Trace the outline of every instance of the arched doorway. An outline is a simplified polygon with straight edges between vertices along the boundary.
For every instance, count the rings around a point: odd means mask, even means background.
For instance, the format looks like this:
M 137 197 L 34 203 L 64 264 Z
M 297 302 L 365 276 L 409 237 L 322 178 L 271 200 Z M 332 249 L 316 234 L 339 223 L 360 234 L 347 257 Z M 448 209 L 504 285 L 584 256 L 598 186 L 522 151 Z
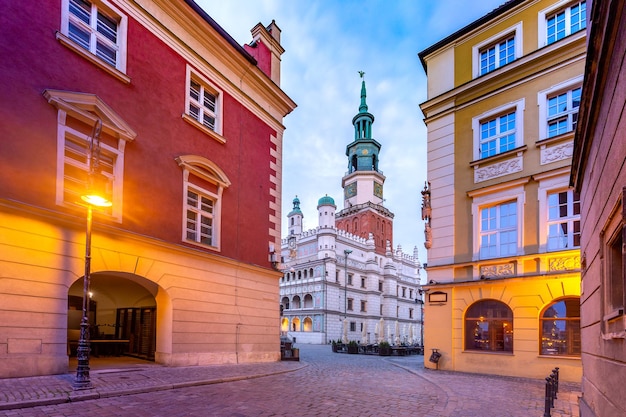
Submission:
M 89 313 L 91 352 L 92 362 L 105 357 L 109 363 L 114 364 L 116 358 L 132 357 L 150 361 L 155 361 L 157 333 L 157 299 L 158 285 L 140 276 L 118 272 L 99 272 L 91 274 Z M 67 316 L 68 350 L 70 357 L 70 364 L 75 359 L 77 342 L 80 336 L 80 323 L 82 315 L 83 281 L 82 277 L 71 285 L 68 291 L 68 312 Z

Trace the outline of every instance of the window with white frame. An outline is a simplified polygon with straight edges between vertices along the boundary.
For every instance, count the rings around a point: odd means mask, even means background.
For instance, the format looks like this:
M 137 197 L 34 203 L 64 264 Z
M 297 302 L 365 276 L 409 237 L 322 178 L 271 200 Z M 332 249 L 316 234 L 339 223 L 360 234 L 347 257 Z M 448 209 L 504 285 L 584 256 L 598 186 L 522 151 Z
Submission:
M 187 77 L 187 83 L 186 106 L 184 117 L 185 119 L 206 132 L 222 143 L 226 140 L 221 136 L 222 132 L 222 92 L 217 86 L 204 77 L 194 72 L 188 66 Z
M 561 191 L 548 193 L 547 198 L 548 217 L 547 224 L 548 229 L 547 236 L 547 249 L 550 251 L 576 248 L 580 246 L 580 203 L 579 194 L 570 189 Z
M 176 158 L 177 163 L 183 168 L 183 187 L 184 191 L 183 216 L 183 241 L 204 246 L 216 250 L 220 250 L 220 233 L 222 194 L 231 183 L 221 169 L 212 162 L 202 157 L 193 155 L 186 155 Z
M 186 216 L 187 220 L 186 225 L 186 239 L 195 242 L 213 246 L 214 238 L 213 225 L 215 204 L 216 200 L 215 196 L 200 192 L 199 190 L 189 187 L 187 191 Z
M 581 86 L 573 89 L 549 96 L 547 99 L 547 137 L 553 137 L 565 133 L 574 131 L 576 127 L 581 96 Z
M 474 160 L 482 159 L 497 155 L 520 147 L 523 143 L 523 123 L 522 119 L 526 100 L 522 100 L 499 107 L 491 110 L 473 118 L 472 123 L 473 133 L 475 146 L 474 149 Z
M 517 201 L 507 202 L 488 207 L 484 207 L 480 209 L 480 259 L 486 259 L 512 255 L 516 255 L 517 249 Z
M 133 140 L 137 134 L 95 94 L 78 93 L 58 90 L 45 90 L 43 94 L 50 104 L 58 108 L 57 125 L 57 176 L 56 203 L 60 205 L 70 205 L 81 204 L 81 198 L 89 186 L 95 186 L 99 194 L 103 194 L 113 205 L 109 208 L 98 209 L 117 219 L 121 219 L 122 207 L 124 152 L 126 143 Z M 97 166 L 90 185 L 88 159 L 90 142 L 93 141 L 94 127 L 99 118 L 102 126 L 96 139 L 98 144 L 92 152 L 92 164 L 97 160 Z M 107 114 L 106 120 L 100 120 L 101 114 Z
M 126 52 L 127 18 L 122 12 L 106 0 L 62 0 L 61 35 L 59 39 L 79 52 L 84 49 L 101 62 L 122 72 L 126 71 Z M 73 47 L 78 46 L 79 50 Z
M 553 43 L 569 35 L 577 32 L 586 28 L 586 1 L 580 1 L 569 5 L 563 8 L 545 15 L 545 21 L 546 31 L 545 35 L 547 44 Z
M 523 209 L 525 202 L 525 191 L 524 187 L 530 178 L 523 178 L 468 192 L 468 196 L 472 198 L 473 252 L 473 261 L 508 256 L 518 256 L 522 254 Z
M 522 24 L 521 22 L 473 46 L 472 55 L 472 65 L 474 77 L 478 77 L 493 71 L 513 61 L 522 56 Z
M 583 79 L 582 75 L 559 83 L 539 92 L 537 98 L 539 110 L 539 139 L 545 139 L 561 135 L 575 130 L 577 122 L 581 96 L 581 88 Z
M 511 112 L 480 123 L 480 159 L 484 158 L 505 152 L 516 148 L 516 140 L 515 136 L 516 130 L 516 121 L 515 112 Z
M 505 65 L 506 64 L 512 62 L 515 58 L 515 37 L 511 36 L 496 43 L 480 50 L 480 75 L 485 74 Z

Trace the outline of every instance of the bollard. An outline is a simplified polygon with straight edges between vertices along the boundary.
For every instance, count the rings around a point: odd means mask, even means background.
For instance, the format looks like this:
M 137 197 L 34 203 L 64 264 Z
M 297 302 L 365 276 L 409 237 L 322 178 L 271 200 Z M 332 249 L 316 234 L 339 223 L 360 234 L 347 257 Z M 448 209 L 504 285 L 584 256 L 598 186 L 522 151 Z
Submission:
M 551 417 L 550 408 L 551 410 L 551 387 L 550 378 L 544 378 L 546 379 L 545 392 L 545 404 L 544 413 L 543 417 Z
M 555 398 L 557 398 L 557 397 L 556 393 L 558 392 L 559 380 L 559 367 L 555 367 L 553 371 L 555 382 Z

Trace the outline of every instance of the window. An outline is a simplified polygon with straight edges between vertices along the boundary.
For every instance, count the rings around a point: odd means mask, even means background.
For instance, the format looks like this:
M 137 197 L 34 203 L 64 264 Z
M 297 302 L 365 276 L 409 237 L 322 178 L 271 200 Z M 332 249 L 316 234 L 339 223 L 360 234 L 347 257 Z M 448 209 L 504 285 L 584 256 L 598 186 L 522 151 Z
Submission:
M 188 66 L 187 71 L 187 83 L 186 106 L 185 112 L 183 115 L 184 120 L 197 127 L 221 143 L 225 143 L 226 139 L 222 136 L 222 92 L 216 85 L 200 75 L 194 72 Z
M 515 148 L 515 112 L 512 112 L 480 123 L 480 158 L 484 158 L 508 151 Z
M 363 299 L 360 303 L 361 306 L 360 309 L 361 312 L 365 312 L 367 311 L 366 306 L 366 301 L 363 301 Z
M 353 274 L 348 274 L 347 279 L 347 284 L 349 285 L 353 285 Z
M 347 301 L 347 310 L 353 310 L 353 300 L 352 298 L 348 298 Z
M 551 137 L 575 130 L 578 116 L 578 110 L 580 105 L 581 91 L 581 87 L 564 92 L 560 94 L 549 97 L 547 105 L 547 127 L 548 137 Z
M 131 81 L 123 74 L 126 70 L 126 49 L 127 17 L 121 13 L 118 9 L 106 0 L 62 0 L 61 32 L 57 34 L 57 38 L 61 43 L 82 55 L 108 72 L 127 82 Z
M 57 127 L 57 176 L 56 203 L 60 205 L 74 205 L 79 203 L 89 184 L 87 159 L 90 140 L 94 135 L 94 126 L 100 120 L 102 128 L 95 136 L 99 145 L 94 151 L 94 155 L 99 155 L 99 161 L 96 168 L 94 180 L 98 191 L 103 193 L 114 205 L 102 211 L 121 221 L 122 209 L 124 155 L 125 143 L 133 140 L 136 135 L 128 126 L 124 120 L 96 95 L 55 90 L 45 90 L 43 94 L 50 104 L 58 108 Z M 106 120 L 101 120 L 99 114 L 107 114 Z
M 498 42 L 485 48 L 480 51 L 480 75 L 482 75 L 492 71 L 514 60 L 515 58 L 515 37 L 513 36 Z
M 361 288 L 366 288 L 366 277 L 361 277 Z
M 356 322 L 350 322 L 350 330 L 351 332 L 355 332 L 356 330 Z
M 577 297 L 561 300 L 553 303 L 546 308 L 541 316 L 541 347 L 540 354 L 547 355 L 580 356 L 581 351 L 580 310 L 580 299 Z
M 474 78 L 487 74 L 509 63 L 522 56 L 522 23 L 520 22 L 515 25 L 473 46 L 472 51 L 472 71 Z
M 402 297 L 405 298 L 406 298 L 406 289 L 407 289 L 406 287 L 402 287 Z
M 601 255 L 603 264 L 602 283 L 604 293 L 603 330 L 603 336 L 605 340 L 616 338 L 624 338 L 624 330 L 626 326 L 626 276 L 624 259 L 626 253 L 623 249 L 625 229 L 626 208 L 624 204 L 626 200 L 626 187 L 623 187 L 620 200 L 614 207 L 601 233 Z
M 414 310 L 413 308 L 409 308 L 409 318 L 412 319 L 413 319 L 413 314 Z
M 383 291 L 383 282 L 381 281 L 379 281 L 378 286 L 378 291 L 381 292 Z
M 470 350 L 499 352 L 513 352 L 513 317 L 512 310 L 505 304 L 496 300 L 485 300 L 476 302 L 467 309 L 465 316 L 465 349 Z
M 570 132 L 574 132 L 577 122 L 581 96 L 581 84 L 584 77 L 581 75 L 553 86 L 545 90 L 539 92 L 537 97 L 539 108 L 539 138 L 544 139 L 558 136 Z
M 478 116 L 472 119 L 472 126 L 475 146 L 474 151 L 474 160 L 483 159 L 515 149 L 523 145 L 523 123 L 522 118 L 525 104 L 525 100 L 522 100 L 493 109 Z
M 183 224 L 183 240 L 190 243 L 199 244 L 214 250 L 219 250 L 220 246 L 221 205 L 223 192 L 231 183 L 222 170 L 212 162 L 200 156 L 187 155 L 176 158 L 177 163 L 183 168 L 184 209 Z
M 552 13 L 546 15 L 546 20 L 545 24 L 546 28 L 546 38 L 547 44 L 550 44 L 579 31 L 586 28 L 586 1 L 573 3 L 569 6 Z
M 301 301 L 300 297 L 296 295 L 296 296 L 293 297 L 292 304 L 293 307 L 292 308 L 296 309 L 300 309 L 301 307 Z
M 485 259 L 513 255 L 517 252 L 517 201 L 511 201 L 488 207 L 481 208 L 480 213 L 480 259 Z
M 383 313 L 383 306 L 381 303 L 379 310 L 380 310 L 379 313 L 382 317 Z
M 213 245 L 213 216 L 215 201 L 215 197 L 201 194 L 193 189 L 187 189 L 187 205 L 186 209 L 187 213 L 186 234 L 186 239 L 208 245 Z
M 551 250 L 572 249 L 570 248 L 580 247 L 580 202 L 579 195 L 572 190 L 567 190 L 558 192 L 548 193 L 547 199 L 548 213 L 548 220 L 547 225 L 548 229 L 547 244 L 547 250 Z

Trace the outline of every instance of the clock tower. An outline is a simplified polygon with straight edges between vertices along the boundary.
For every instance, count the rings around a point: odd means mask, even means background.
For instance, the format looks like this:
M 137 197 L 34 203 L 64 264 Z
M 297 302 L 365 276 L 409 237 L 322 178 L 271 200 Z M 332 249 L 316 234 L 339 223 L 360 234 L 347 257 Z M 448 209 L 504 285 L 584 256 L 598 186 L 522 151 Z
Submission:
M 372 125 L 375 117 L 367 110 L 365 81 L 362 80 L 359 111 L 352 120 L 354 128 L 354 140 L 346 146 L 346 155 L 348 159 L 348 172 L 342 179 L 342 185 L 344 192 L 344 209 L 336 214 L 337 228 L 365 238 L 371 233 L 374 239 L 377 253 L 384 255 L 388 246 L 387 240 L 392 248 L 392 236 L 393 214 L 383 206 L 383 188 L 385 177 L 379 169 L 379 157 L 381 146 L 372 136 Z M 364 74 L 361 70 L 359 73 L 362 79 Z

